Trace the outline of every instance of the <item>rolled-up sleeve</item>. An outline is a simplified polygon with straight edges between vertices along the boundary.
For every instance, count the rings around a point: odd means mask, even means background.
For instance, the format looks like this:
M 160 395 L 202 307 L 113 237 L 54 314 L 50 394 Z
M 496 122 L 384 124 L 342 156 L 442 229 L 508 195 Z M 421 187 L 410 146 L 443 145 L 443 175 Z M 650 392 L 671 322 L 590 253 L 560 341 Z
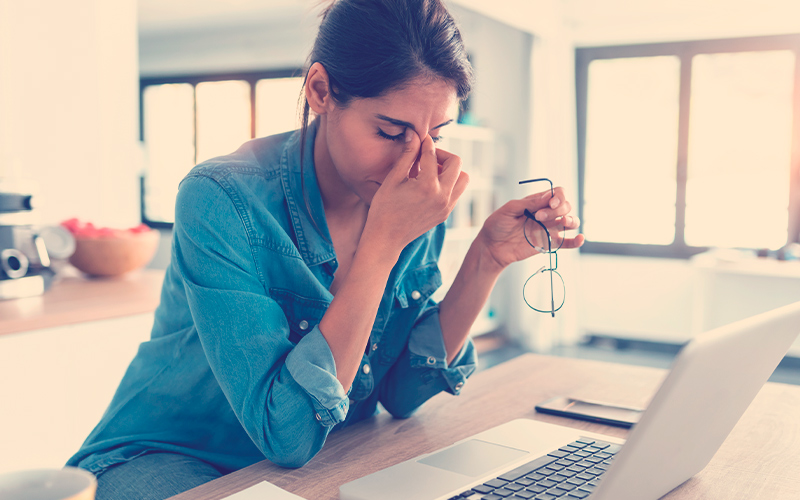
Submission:
M 315 418 L 324 426 L 332 427 L 345 419 L 349 405 L 348 395 L 337 378 L 334 358 L 326 339 L 316 325 L 313 330 L 306 335 L 288 355 L 285 362 L 286 367 L 294 379 L 306 392 L 311 398 L 316 411 Z
M 466 380 L 475 371 L 477 361 L 472 340 L 468 338 L 452 362 L 448 366 L 447 355 L 439 319 L 439 309 L 437 304 L 424 317 L 412 331 L 409 340 L 410 366 L 417 368 L 434 368 L 439 370 L 449 385 L 444 389 L 451 394 L 458 395 Z
M 309 461 L 321 448 L 332 426 L 344 419 L 348 410 L 348 398 L 336 377 L 335 363 L 327 342 L 316 327 L 296 343 L 290 342 L 288 321 L 279 304 L 267 294 L 269 287 L 255 257 L 252 241 L 253 236 L 241 214 L 243 210 L 231 189 L 225 189 L 225 180 L 197 175 L 186 178 L 181 184 L 176 202 L 176 215 L 174 229 L 175 263 L 182 277 L 193 321 L 211 369 L 236 416 L 252 440 L 269 460 L 283 466 L 298 467 Z
M 427 400 L 442 391 L 455 395 L 460 393 L 467 379 L 477 368 L 477 357 L 472 340 L 468 338 L 460 351 L 449 365 L 447 361 L 447 355 L 439 318 L 439 305 L 430 298 L 411 330 L 408 345 L 385 378 L 381 386 L 380 402 L 396 418 L 408 418 Z

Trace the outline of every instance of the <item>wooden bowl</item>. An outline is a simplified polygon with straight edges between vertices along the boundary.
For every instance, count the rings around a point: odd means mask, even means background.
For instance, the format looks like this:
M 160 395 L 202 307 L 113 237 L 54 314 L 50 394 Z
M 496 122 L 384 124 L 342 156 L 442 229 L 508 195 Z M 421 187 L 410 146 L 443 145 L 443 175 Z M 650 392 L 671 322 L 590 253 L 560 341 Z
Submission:
M 69 259 L 71 264 L 84 273 L 95 276 L 118 276 L 142 268 L 150 262 L 156 253 L 160 237 L 159 231 L 154 230 L 137 233 L 127 231 L 115 236 L 85 237 L 76 237 L 76 250 Z

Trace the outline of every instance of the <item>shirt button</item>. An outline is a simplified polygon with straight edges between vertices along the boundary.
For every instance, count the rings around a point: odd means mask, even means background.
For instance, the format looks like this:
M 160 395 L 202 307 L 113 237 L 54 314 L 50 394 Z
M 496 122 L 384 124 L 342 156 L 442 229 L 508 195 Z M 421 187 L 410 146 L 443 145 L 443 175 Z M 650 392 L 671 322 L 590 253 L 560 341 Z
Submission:
M 315 416 L 316 418 L 316 420 L 321 421 L 321 417 L 320 414 L 317 413 Z
M 412 299 L 416 300 L 420 299 L 421 295 L 420 291 L 414 290 L 411 294 Z
M 370 366 L 366 364 L 364 364 L 362 368 L 363 373 L 365 374 L 369 374 L 370 372 Z
M 374 351 L 378 349 L 378 344 L 376 343 L 375 342 L 372 346 L 372 351 Z
M 301 320 L 298 325 L 301 330 L 305 330 L 307 329 L 309 325 L 307 321 L 305 320 Z
M 431 356 L 427 358 L 427 364 L 429 365 L 433 365 L 436 363 L 436 359 L 432 356 Z
M 456 384 L 455 389 L 457 391 L 459 391 L 463 386 L 464 385 L 463 382 L 460 382 Z

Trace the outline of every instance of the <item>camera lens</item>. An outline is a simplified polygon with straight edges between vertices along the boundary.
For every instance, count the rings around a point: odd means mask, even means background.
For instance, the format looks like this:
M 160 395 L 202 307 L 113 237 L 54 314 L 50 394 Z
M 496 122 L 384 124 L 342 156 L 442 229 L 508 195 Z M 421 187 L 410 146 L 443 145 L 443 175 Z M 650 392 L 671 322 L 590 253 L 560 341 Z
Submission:
M 18 250 L 11 248 L 0 251 L 0 266 L 8 277 L 12 279 L 16 279 L 25 276 L 28 270 L 29 261 L 25 255 Z

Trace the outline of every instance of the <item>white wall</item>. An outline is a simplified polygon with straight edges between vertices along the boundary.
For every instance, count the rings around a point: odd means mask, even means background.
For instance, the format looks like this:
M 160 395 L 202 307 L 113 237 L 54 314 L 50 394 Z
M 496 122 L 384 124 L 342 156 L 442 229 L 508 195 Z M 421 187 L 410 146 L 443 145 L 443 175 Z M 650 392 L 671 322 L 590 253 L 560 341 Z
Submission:
M 26 178 L 38 186 L 36 202 L 41 222 L 56 222 L 75 216 L 110 225 L 133 225 L 139 221 L 138 173 L 140 166 L 140 152 L 138 148 L 138 84 L 136 0 L 77 0 L 66 2 L 55 0 L 24 1 L 0 0 L 0 177 Z

